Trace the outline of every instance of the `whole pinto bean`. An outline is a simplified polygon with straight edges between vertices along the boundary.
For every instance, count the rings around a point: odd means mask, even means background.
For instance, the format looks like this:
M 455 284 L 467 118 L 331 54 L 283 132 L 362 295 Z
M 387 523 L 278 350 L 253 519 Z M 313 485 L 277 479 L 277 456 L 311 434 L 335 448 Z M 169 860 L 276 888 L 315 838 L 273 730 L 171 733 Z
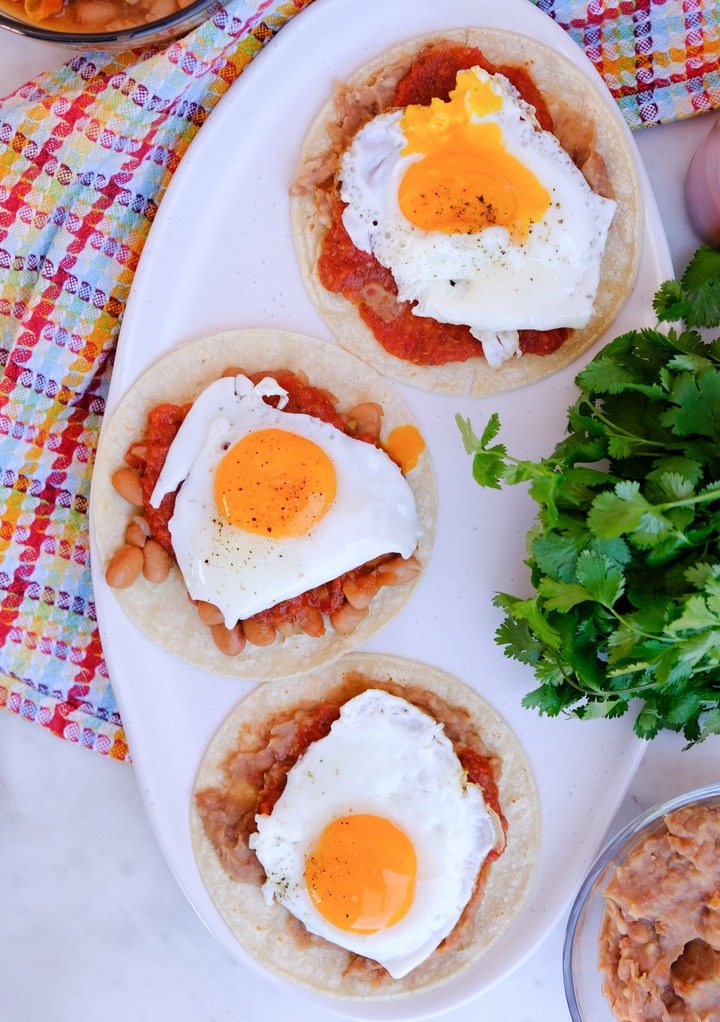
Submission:
M 162 546 L 155 540 L 149 538 L 142 549 L 143 555 L 143 565 L 142 570 L 144 578 L 150 583 L 163 583 L 168 576 L 172 563 L 171 558 Z
M 126 529 L 125 538 L 127 542 L 139 547 L 144 547 L 150 535 L 149 528 L 146 519 L 140 516 L 135 516 L 129 523 Z
M 414 555 L 404 559 L 399 555 L 378 566 L 375 570 L 376 576 L 382 585 L 402 585 L 414 579 L 420 572 L 422 567 L 418 559 Z
M 272 644 L 276 638 L 276 630 L 274 626 L 268 623 L 259 622 L 251 618 L 242 622 L 242 626 L 245 637 L 252 645 L 263 646 Z
M 325 626 L 323 617 L 320 611 L 314 607 L 308 606 L 301 609 L 296 618 L 297 624 L 304 633 L 316 638 L 322 636 L 325 632 Z
M 355 608 L 346 600 L 339 609 L 330 615 L 330 622 L 334 630 L 341 634 L 347 634 L 353 631 L 368 615 L 368 608 Z
M 143 567 L 143 549 L 130 543 L 125 543 L 116 553 L 108 565 L 105 578 L 108 585 L 114 588 L 126 588 L 133 584 L 140 574 Z
M 213 604 L 206 601 L 199 600 L 196 604 L 198 615 L 201 621 L 208 626 L 218 625 L 224 623 L 224 617 L 222 612 Z
M 122 467 L 113 474 L 111 481 L 114 488 L 119 495 L 130 504 L 136 507 L 142 507 L 144 503 L 144 498 L 139 474 L 133 469 L 129 467 Z
M 243 651 L 246 641 L 239 623 L 236 624 L 232 629 L 228 629 L 224 623 L 220 623 L 212 625 L 210 630 L 215 644 L 221 653 L 227 656 L 237 656 Z

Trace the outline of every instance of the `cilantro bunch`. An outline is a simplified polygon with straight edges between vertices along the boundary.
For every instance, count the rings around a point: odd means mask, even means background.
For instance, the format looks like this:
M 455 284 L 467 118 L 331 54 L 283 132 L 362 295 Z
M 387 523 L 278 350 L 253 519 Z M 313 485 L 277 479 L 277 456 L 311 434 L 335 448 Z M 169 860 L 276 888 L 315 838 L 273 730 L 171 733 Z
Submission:
M 498 592 L 493 601 L 506 615 L 495 636 L 507 655 L 533 667 L 539 686 L 523 698 L 523 705 L 552 716 L 568 711 L 583 719 L 621 716 L 636 699 L 635 733 L 649 740 L 662 729 L 681 731 L 691 745 L 720 730 L 720 339 L 708 343 L 697 329 L 720 325 L 720 252 L 704 246 L 697 252 L 681 280 L 663 283 L 652 304 L 660 323 L 673 323 L 670 328 L 630 331 L 604 347 L 575 379 L 581 394 L 568 412 L 567 435 L 548 457 L 537 462 L 516 460 L 496 438 L 501 424 L 494 413 L 478 439 L 468 421 L 456 416 L 467 452 L 473 455 L 474 480 L 486 488 L 529 481 L 529 493 L 539 506 L 537 521 L 526 539 L 534 595 L 527 599 Z

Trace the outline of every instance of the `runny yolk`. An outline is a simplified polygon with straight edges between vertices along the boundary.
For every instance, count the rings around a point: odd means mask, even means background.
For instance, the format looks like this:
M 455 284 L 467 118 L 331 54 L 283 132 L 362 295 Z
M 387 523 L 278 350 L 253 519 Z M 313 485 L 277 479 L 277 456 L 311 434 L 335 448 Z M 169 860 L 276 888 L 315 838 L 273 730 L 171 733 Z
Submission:
M 416 871 L 416 860 L 413 845 L 403 831 L 386 819 L 370 815 L 357 814 L 337 819 L 326 828 L 306 862 L 305 877 L 309 895 L 323 917 L 340 929 L 357 933 L 371 933 L 393 925 L 406 914 L 412 903 Z
M 316 443 L 302 436 L 279 429 L 265 429 L 246 435 L 225 453 L 217 469 L 214 482 L 215 497 L 219 511 L 228 522 L 249 532 L 279 538 L 290 538 L 306 533 L 321 519 L 334 499 L 336 488 L 335 472 L 331 459 Z
M 416 466 L 420 455 L 425 449 L 425 442 L 416 427 L 410 424 L 397 427 L 391 431 L 382 448 L 400 468 L 404 475 Z
M 401 155 L 422 154 L 422 158 L 408 167 L 400 184 L 398 196 L 401 210 L 410 222 L 426 231 L 434 230 L 449 234 L 472 234 L 493 226 L 502 226 L 508 229 L 514 241 L 520 243 L 527 237 L 530 224 L 541 219 L 550 203 L 550 196 L 532 172 L 506 150 L 500 125 L 490 119 L 478 122 L 470 118 L 495 114 L 502 106 L 504 99 L 493 90 L 489 81 L 481 79 L 472 71 L 460 71 L 448 102 L 435 98 L 429 106 L 408 106 L 399 122 L 407 143 Z

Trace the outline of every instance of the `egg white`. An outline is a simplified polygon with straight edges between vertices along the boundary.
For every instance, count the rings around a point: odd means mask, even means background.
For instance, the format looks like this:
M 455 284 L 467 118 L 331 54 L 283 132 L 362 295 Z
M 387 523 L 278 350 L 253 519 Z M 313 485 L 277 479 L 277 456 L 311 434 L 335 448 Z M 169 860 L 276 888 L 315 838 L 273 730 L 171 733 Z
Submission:
M 173 441 L 149 503 L 157 508 L 165 494 L 180 486 L 169 528 L 177 563 L 191 597 L 214 604 L 223 614 L 227 627 L 334 578 L 384 553 L 396 553 L 408 558 L 415 549 L 421 532 L 412 491 L 400 470 L 384 451 L 349 436 L 311 415 L 288 413 L 265 402 L 263 396 L 278 396 L 286 404 L 288 394 L 270 377 L 255 386 L 244 376 L 215 380 L 197 398 Z M 291 538 L 274 538 L 250 533 L 224 519 L 217 508 L 213 488 L 216 470 L 227 449 L 250 433 L 272 427 L 311 439 L 330 457 L 336 474 L 336 495 L 329 509 L 307 534 Z
M 529 238 L 522 244 L 513 241 L 507 228 L 495 225 L 473 234 L 452 234 L 423 230 L 407 220 L 398 203 L 399 186 L 409 165 L 423 158 L 419 152 L 401 156 L 406 140 L 400 125 L 404 110 L 394 110 L 377 116 L 359 130 L 340 161 L 341 198 L 348 204 L 342 218 L 355 247 L 372 254 L 394 274 L 399 299 L 417 303 L 412 312 L 444 322 L 467 325 L 483 345 L 487 360 L 494 366 L 519 351 L 517 333 L 520 329 L 584 328 L 590 320 L 600 277 L 600 264 L 616 203 L 594 193 L 553 134 L 538 130 L 533 112 L 505 77 L 476 67 L 471 70 L 503 99 L 501 109 L 481 116 L 469 111 L 469 118 L 476 123 L 495 122 L 500 128 L 505 149 L 533 173 L 552 198 L 544 217 L 530 226 Z
M 328 736 L 312 744 L 289 772 L 286 786 L 271 815 L 256 816 L 257 831 L 249 841 L 268 876 L 262 891 L 268 903 L 276 899 L 312 932 L 344 948 L 379 962 L 395 978 L 401 978 L 423 961 L 453 929 L 472 894 L 480 867 L 496 842 L 495 830 L 479 787 L 467 783 L 463 769 L 442 726 L 409 702 L 379 689 L 369 689 L 344 705 Z M 386 818 L 404 831 L 414 846 L 417 862 L 414 899 L 406 915 L 393 925 L 370 934 L 355 934 L 336 927 L 321 915 L 310 898 L 304 879 L 305 862 L 326 826 L 337 818 L 365 813 Z

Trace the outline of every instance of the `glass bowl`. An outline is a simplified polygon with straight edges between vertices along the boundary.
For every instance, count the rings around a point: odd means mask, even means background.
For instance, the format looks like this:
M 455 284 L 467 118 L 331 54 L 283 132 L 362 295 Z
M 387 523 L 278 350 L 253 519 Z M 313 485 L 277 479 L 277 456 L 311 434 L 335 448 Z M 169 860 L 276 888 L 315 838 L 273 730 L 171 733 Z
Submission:
M 109 15 L 109 20 L 99 21 L 88 20 L 82 27 L 59 28 L 60 20 L 51 18 L 36 23 L 22 19 L 20 12 L 24 11 L 23 0 L 0 0 L 0 27 L 21 36 L 78 50 L 116 50 L 135 49 L 166 42 L 181 36 L 212 16 L 221 6 L 220 0 L 196 0 L 176 9 L 185 0 L 154 0 L 154 10 L 163 15 L 131 26 L 124 25 L 125 16 Z M 113 7 L 120 5 L 127 11 L 139 11 L 145 3 L 127 4 L 122 0 L 77 0 L 75 8 L 108 12 Z
M 567 1002 L 573 1022 L 617 1022 L 609 1004 L 602 991 L 604 976 L 598 965 L 599 936 L 605 901 L 603 893 L 615 868 L 623 864 L 630 853 L 650 834 L 660 827 L 666 814 L 688 805 L 720 806 L 720 784 L 697 789 L 658 805 L 639 816 L 607 844 L 595 862 L 580 889 L 571 909 L 565 933 L 563 953 L 563 977 Z

